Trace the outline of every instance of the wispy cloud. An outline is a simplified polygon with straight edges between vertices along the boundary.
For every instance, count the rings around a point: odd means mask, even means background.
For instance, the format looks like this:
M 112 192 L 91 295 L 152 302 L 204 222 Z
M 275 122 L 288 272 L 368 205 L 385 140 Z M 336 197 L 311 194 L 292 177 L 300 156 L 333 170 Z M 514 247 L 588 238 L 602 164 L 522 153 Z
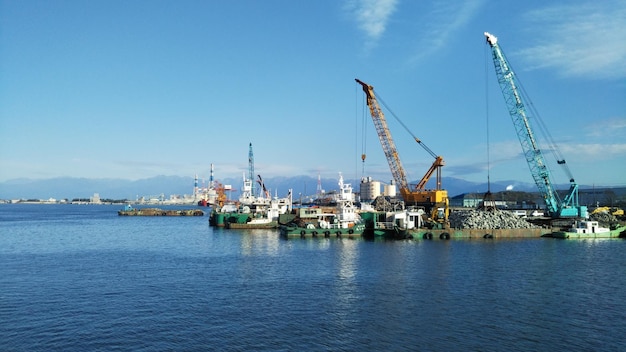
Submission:
M 363 31 L 367 37 L 367 43 L 370 47 L 376 44 L 376 43 L 385 31 L 390 17 L 392 15 L 396 8 L 398 0 L 351 0 L 346 2 L 346 10 L 353 15 L 357 23 L 359 29 Z
M 567 144 L 560 146 L 560 150 L 566 155 L 570 156 L 569 160 L 575 157 L 577 162 L 588 162 L 593 161 L 608 160 L 622 157 L 626 157 L 626 144 L 622 143 L 604 144 L 597 143 L 595 144 Z
M 413 56 L 410 61 L 415 62 L 431 55 L 441 49 L 445 44 L 449 42 L 451 37 L 464 27 L 478 12 L 482 7 L 486 0 L 441 0 L 433 3 L 434 8 L 423 18 L 429 19 L 424 24 L 425 28 L 419 29 L 421 39 Z
M 515 160 L 523 162 L 524 158 L 521 147 L 518 141 L 511 139 L 490 144 L 489 146 L 482 144 L 478 144 L 471 147 L 468 146 L 458 153 L 446 159 L 445 172 L 447 176 L 453 176 L 464 177 L 474 174 L 484 173 L 490 168 L 498 167 L 497 165 L 508 163 Z
M 607 78 L 620 79 L 626 77 L 626 46 L 624 40 L 626 36 L 626 2 L 622 0 L 604 0 L 606 1 L 583 2 L 576 1 L 561 5 L 551 6 L 531 11 L 525 15 L 530 34 L 535 40 L 535 45 L 521 51 L 521 55 L 536 68 L 549 68 L 557 70 L 562 76 L 606 79 Z
M 608 135 L 608 137 L 620 137 L 626 135 L 626 118 L 613 118 L 605 120 L 595 121 L 589 127 L 589 135 L 592 137 L 600 137 L 606 139 Z

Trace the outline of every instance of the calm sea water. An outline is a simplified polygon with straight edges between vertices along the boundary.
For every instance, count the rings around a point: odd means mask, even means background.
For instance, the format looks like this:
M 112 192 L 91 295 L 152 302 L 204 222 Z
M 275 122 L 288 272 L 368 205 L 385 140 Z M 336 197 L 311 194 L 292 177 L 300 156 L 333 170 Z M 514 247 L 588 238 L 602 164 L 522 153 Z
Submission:
M 209 228 L 208 217 L 117 217 L 118 206 L 70 205 L 0 205 L 0 351 L 343 351 L 626 351 L 626 240 L 580 240 L 530 239 L 517 240 L 377 241 L 338 239 L 282 240 L 275 231 L 240 231 Z

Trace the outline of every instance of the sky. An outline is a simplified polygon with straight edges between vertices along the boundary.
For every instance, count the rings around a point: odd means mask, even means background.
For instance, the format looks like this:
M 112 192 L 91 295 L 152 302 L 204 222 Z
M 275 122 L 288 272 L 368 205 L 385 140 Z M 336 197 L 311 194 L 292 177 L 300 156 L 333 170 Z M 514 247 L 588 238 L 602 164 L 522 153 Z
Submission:
M 0 182 L 20 178 L 43 179 L 61 177 L 141 179 L 161 175 L 195 176 L 208 180 L 212 163 L 216 180 L 247 174 L 249 143 L 253 148 L 255 173 L 266 177 L 299 175 L 358 178 L 368 176 L 386 183 L 392 178 L 357 78 L 374 86 L 409 180 L 419 180 L 435 159 L 415 142 L 413 135 L 445 160 L 442 175 L 477 182 L 507 180 L 533 182 L 495 76 L 491 54 L 483 33 L 494 33 L 538 115 L 561 152 L 579 185 L 626 186 L 626 2 L 622 0 L 515 1 L 463 0 L 226 1 L 0 0 Z M 551 166 L 553 182 L 565 185 L 570 178 L 557 166 Z

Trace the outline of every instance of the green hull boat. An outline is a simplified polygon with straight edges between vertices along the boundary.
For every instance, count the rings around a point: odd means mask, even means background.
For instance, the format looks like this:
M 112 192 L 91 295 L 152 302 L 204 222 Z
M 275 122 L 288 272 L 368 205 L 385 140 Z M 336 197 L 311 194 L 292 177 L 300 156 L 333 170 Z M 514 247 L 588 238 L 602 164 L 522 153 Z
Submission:
M 576 221 L 572 227 L 564 231 L 559 231 L 551 233 L 549 237 L 564 239 L 583 239 L 606 238 L 626 238 L 626 226 L 623 225 L 610 228 L 600 227 L 597 221 L 588 221 Z
M 289 238 L 311 238 L 315 237 L 330 238 L 353 238 L 362 237 L 365 230 L 365 224 L 359 223 L 347 228 L 333 227 L 333 226 L 325 228 L 312 226 L 305 227 L 281 225 L 280 228 L 280 233 L 282 237 Z

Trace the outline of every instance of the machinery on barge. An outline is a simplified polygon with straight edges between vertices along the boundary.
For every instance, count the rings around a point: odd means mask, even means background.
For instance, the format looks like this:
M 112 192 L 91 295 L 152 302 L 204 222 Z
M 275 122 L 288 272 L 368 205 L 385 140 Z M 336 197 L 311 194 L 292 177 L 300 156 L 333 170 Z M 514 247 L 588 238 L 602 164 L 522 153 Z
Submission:
M 421 146 L 435 159 L 431 166 L 416 185 L 410 185 L 407 179 L 406 173 L 401 161 L 389 129 L 387 123 L 386 119 L 374 92 L 374 87 L 358 79 L 354 80 L 361 85 L 366 96 L 366 102 L 370 110 L 373 122 L 393 177 L 396 184 L 407 207 L 408 206 L 415 206 L 424 208 L 429 217 L 440 227 L 446 226 L 448 221 L 449 209 L 449 202 L 447 190 L 442 189 L 441 178 L 441 169 L 445 164 L 443 157 L 437 155 L 412 133 L 408 129 L 405 125 L 400 122 L 403 126 L 412 136 L 417 143 Z M 426 186 L 434 172 L 436 175 L 436 189 L 426 189 Z M 361 159 L 365 160 L 365 154 L 363 154 Z

